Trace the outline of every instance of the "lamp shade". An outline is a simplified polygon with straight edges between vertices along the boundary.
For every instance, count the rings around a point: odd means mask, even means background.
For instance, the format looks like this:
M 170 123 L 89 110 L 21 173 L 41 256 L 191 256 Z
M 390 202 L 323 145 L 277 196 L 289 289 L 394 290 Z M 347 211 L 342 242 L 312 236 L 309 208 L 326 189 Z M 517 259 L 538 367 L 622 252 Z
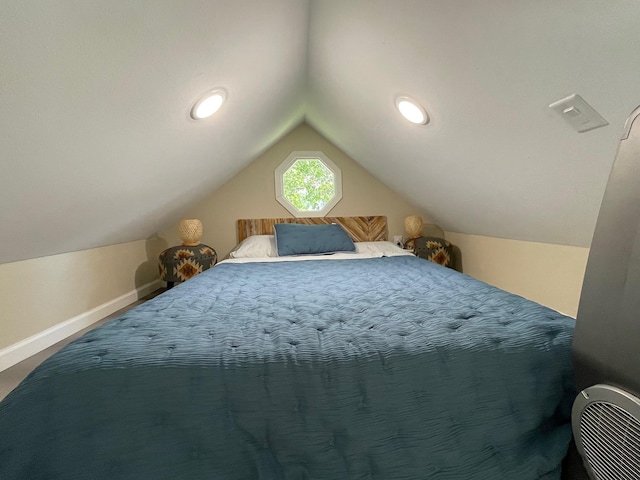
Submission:
M 414 216 L 409 216 L 405 218 L 404 223 L 405 230 L 411 240 L 419 237 L 422 235 L 423 221 L 421 217 L 416 215 L 412 215 Z
M 182 219 L 179 224 L 178 229 L 179 236 L 182 241 L 182 245 L 187 246 L 195 246 L 199 244 L 203 233 L 203 229 L 201 221 L 197 219 Z

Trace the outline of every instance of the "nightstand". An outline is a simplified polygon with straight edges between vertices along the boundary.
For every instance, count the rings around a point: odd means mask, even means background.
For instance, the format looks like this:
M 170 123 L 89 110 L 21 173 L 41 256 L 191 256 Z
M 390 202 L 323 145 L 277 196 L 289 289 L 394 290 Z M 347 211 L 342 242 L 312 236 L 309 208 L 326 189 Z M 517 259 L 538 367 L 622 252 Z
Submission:
M 183 282 L 204 271 L 214 266 L 217 262 L 217 254 L 214 249 L 204 244 L 199 244 L 192 246 L 183 245 L 171 247 L 163 251 L 159 256 L 159 271 L 160 279 L 167 282 L 167 288 L 172 288 L 176 282 Z
M 444 266 L 453 268 L 453 255 L 452 244 L 448 241 L 444 239 L 436 237 L 421 237 L 414 239 L 414 254 L 419 257 L 424 259 Z

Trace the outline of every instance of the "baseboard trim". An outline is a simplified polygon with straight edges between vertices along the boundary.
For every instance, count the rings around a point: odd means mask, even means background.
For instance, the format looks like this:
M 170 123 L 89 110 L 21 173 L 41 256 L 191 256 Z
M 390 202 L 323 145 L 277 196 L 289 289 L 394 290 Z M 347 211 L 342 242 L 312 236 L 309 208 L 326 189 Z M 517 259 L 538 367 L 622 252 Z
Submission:
M 72 318 L 57 324 L 43 331 L 0 350 L 0 372 L 34 355 L 76 333 L 126 306 L 164 286 L 159 279 L 144 285 Z

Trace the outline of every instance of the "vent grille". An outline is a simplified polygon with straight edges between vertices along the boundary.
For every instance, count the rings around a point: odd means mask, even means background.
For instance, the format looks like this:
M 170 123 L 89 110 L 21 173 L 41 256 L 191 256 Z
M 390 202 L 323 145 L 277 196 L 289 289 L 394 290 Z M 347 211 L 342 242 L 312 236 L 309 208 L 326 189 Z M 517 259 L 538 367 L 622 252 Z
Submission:
M 623 409 L 616 405 L 608 402 L 599 401 L 591 403 L 583 410 L 580 420 L 580 435 L 585 457 L 597 480 L 635 480 L 640 479 L 640 421 Z

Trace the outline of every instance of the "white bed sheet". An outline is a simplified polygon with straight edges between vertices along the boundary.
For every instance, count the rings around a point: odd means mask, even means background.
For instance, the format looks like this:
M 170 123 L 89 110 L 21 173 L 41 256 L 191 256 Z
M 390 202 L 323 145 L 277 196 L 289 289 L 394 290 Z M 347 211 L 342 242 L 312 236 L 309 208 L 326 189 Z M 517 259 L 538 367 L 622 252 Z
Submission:
M 318 260 L 332 260 L 361 259 L 385 257 L 398 256 L 413 256 L 412 252 L 401 248 L 391 242 L 385 241 L 380 241 L 376 242 L 355 242 L 356 249 L 356 253 L 337 253 L 322 255 L 302 255 L 278 257 L 273 257 L 269 256 L 261 257 L 229 258 L 218 263 L 241 263 L 264 262 L 284 262 L 295 261 Z

